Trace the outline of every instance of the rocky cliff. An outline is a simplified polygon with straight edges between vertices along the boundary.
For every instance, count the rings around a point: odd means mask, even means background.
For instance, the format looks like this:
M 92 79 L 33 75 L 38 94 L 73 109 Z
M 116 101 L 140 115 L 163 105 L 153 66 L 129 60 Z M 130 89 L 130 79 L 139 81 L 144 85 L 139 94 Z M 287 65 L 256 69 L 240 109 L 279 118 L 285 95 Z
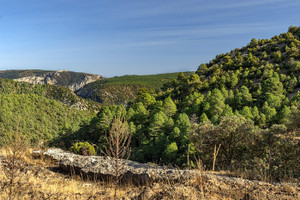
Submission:
M 102 76 L 98 75 L 82 73 L 74 72 L 63 70 L 56 70 L 58 71 L 48 72 L 43 73 L 45 74 L 37 75 L 31 75 L 13 79 L 13 80 L 21 82 L 27 82 L 33 84 L 47 84 L 58 85 L 62 85 L 74 91 L 78 90 L 86 85 L 86 84 L 102 79 Z

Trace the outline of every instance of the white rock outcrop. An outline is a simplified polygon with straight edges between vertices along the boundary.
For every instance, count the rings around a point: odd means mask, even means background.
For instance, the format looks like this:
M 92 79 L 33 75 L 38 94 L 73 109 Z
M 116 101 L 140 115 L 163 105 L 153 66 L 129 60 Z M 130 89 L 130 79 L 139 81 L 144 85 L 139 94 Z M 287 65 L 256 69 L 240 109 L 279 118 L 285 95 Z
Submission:
M 14 79 L 13 80 L 20 82 L 25 82 L 33 84 L 46 84 L 57 85 L 59 81 L 57 80 L 61 79 L 61 73 L 66 72 L 68 72 L 65 70 L 56 70 L 58 71 L 46 73 L 40 76 L 30 76 Z M 79 90 L 87 84 L 98 80 L 102 78 L 102 76 L 98 75 L 94 75 L 84 74 L 83 78 L 79 81 L 65 86 L 73 91 Z M 74 73 L 76 72 L 71 72 Z
M 42 154 L 53 159 L 59 161 L 59 165 L 62 170 L 69 172 L 73 170 L 78 173 L 82 175 L 87 175 L 92 177 L 96 177 L 101 179 L 110 178 L 115 175 L 114 160 L 108 157 L 100 156 L 84 156 L 66 152 L 60 149 L 50 149 Z M 130 180 L 137 183 L 141 184 L 154 181 L 161 180 L 170 180 L 174 181 L 185 180 L 193 177 L 194 172 L 193 174 L 192 170 L 184 170 L 170 169 L 165 167 L 148 164 L 141 163 L 129 160 L 121 160 L 120 158 L 119 162 L 122 163 L 123 168 L 119 171 L 124 180 Z

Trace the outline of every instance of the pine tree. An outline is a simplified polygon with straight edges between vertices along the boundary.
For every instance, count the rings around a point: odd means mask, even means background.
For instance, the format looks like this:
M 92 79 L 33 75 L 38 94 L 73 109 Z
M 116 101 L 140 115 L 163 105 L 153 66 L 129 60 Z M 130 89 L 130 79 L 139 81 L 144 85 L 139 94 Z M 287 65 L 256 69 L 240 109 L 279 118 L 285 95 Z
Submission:
M 168 97 L 165 99 L 164 98 L 163 105 L 163 110 L 165 114 L 169 117 L 173 116 L 177 111 L 177 108 L 175 104 L 171 98 L 170 96 Z

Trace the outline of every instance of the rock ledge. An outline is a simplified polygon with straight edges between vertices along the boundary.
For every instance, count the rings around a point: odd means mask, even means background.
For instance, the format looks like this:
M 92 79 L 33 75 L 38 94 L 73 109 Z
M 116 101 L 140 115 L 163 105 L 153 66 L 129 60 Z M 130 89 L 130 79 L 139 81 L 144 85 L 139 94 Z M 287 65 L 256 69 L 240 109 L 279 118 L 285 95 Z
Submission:
M 115 173 L 114 166 L 114 162 L 111 158 L 103 156 L 87 156 L 77 155 L 72 153 L 66 152 L 60 149 L 50 149 L 43 153 L 43 155 L 49 157 L 54 160 L 59 161 L 59 165 L 62 170 L 68 172 L 74 172 L 79 173 L 82 175 L 86 175 L 100 179 L 104 179 L 113 177 Z M 122 163 L 123 168 L 119 171 L 124 180 L 131 180 L 134 182 L 143 183 L 162 180 L 169 180 L 176 181 L 185 180 L 189 179 L 193 177 L 195 171 L 191 170 L 184 170 L 170 169 L 165 167 L 159 166 L 154 166 L 150 164 L 145 164 L 129 160 L 121 160 L 120 158 L 119 162 Z

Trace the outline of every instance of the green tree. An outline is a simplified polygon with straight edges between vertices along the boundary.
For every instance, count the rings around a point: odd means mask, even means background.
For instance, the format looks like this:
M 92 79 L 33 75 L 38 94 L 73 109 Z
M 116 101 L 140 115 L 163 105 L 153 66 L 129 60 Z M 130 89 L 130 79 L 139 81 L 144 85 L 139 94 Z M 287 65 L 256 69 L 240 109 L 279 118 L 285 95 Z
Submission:
M 271 121 L 275 120 L 276 115 L 277 113 L 275 108 L 269 107 L 268 102 L 265 102 L 262 108 L 263 113 L 265 114 L 266 120 L 268 122 L 273 122 Z
M 258 41 L 254 38 L 253 38 L 250 43 L 250 47 L 256 47 L 258 45 Z
M 242 115 L 247 119 L 253 119 L 254 118 L 252 114 L 251 109 L 247 106 L 243 107 L 243 108 L 240 112 L 241 116 Z
M 208 121 L 209 121 L 209 120 L 206 114 L 204 113 L 200 116 L 200 120 L 198 120 L 202 123 Z
M 165 150 L 164 151 L 164 160 L 167 162 L 171 162 L 177 159 L 178 147 L 176 142 L 171 142 L 173 143 L 168 144 Z
M 149 135 L 153 138 L 158 137 L 159 134 L 162 133 L 163 126 L 168 119 L 168 118 L 164 112 L 160 111 L 161 112 L 156 113 L 150 118 L 149 131 Z
M 142 102 L 145 107 L 146 105 L 146 107 L 155 103 L 156 99 L 155 101 L 155 97 L 153 97 L 150 93 L 146 92 L 142 92 L 141 94 L 137 96 L 136 101 L 138 102 Z
M 208 101 L 210 105 L 209 113 L 211 117 L 215 117 L 216 120 L 221 113 L 222 113 L 225 106 L 225 99 L 222 94 L 220 90 L 218 89 L 214 89 Z
M 285 106 L 280 110 L 280 112 L 278 114 L 278 122 L 281 124 L 289 124 L 290 122 L 291 115 L 291 111 L 289 107 Z
M 175 104 L 171 98 L 170 96 L 168 97 L 165 99 L 164 98 L 163 105 L 163 110 L 165 114 L 169 117 L 173 116 L 177 111 L 177 108 Z
M 234 102 L 236 107 L 241 108 L 243 106 L 249 105 L 252 101 L 252 96 L 249 91 L 249 90 L 246 86 L 242 86 L 239 92 L 237 92 L 234 98 Z
M 282 57 L 281 52 L 279 51 L 275 51 L 277 52 L 273 52 L 271 56 L 271 58 L 275 61 L 273 62 L 279 63 L 281 61 Z
M 233 111 L 231 107 L 230 106 L 226 104 L 224 108 L 222 113 L 221 114 L 222 117 L 228 116 L 232 116 L 233 115 Z

